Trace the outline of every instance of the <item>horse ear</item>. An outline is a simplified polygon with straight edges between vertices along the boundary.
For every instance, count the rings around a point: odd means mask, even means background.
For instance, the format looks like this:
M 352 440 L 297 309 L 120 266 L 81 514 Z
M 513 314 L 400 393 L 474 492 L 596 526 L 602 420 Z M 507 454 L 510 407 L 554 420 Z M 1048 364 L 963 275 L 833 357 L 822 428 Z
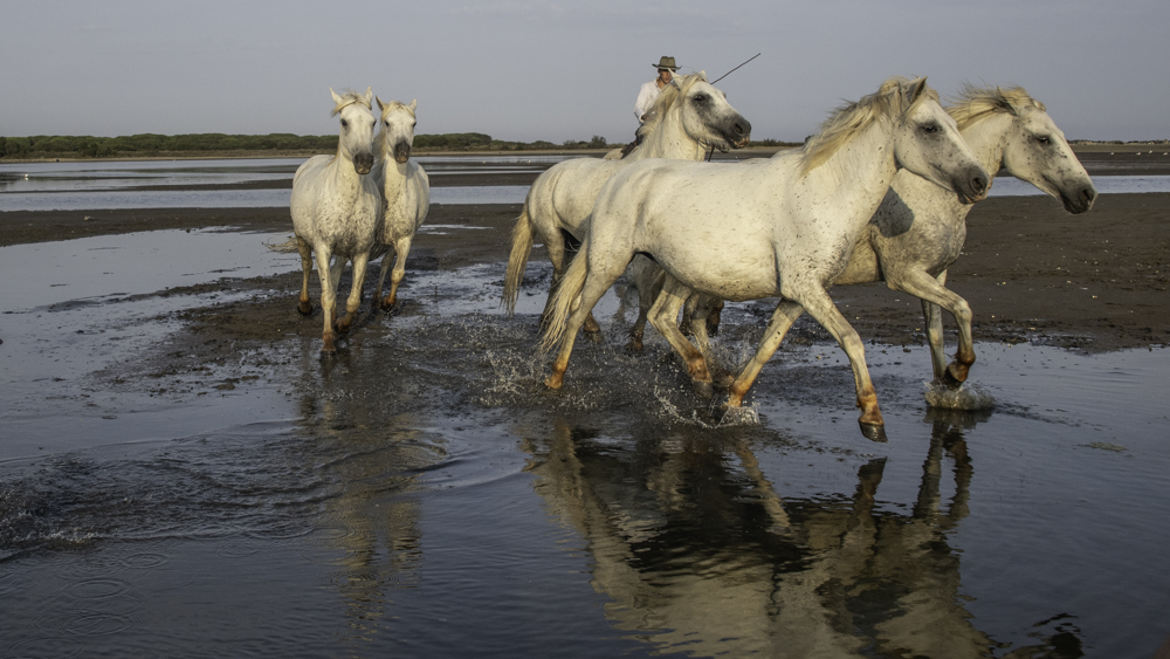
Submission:
M 334 102 L 335 106 L 340 104 L 342 102 L 342 98 L 331 88 L 329 89 L 332 99 Z
M 372 90 L 372 86 L 368 86 L 364 96 L 365 101 L 368 107 L 372 106 L 373 94 Z
M 911 82 L 907 91 L 909 98 L 909 103 L 912 104 L 917 101 L 926 88 L 926 77 L 924 76 Z
M 375 98 L 379 111 L 384 111 L 385 107 L 385 106 L 379 97 L 375 96 Z
M 412 99 L 412 100 L 409 106 L 410 110 L 413 112 L 416 110 L 417 106 L 417 99 Z

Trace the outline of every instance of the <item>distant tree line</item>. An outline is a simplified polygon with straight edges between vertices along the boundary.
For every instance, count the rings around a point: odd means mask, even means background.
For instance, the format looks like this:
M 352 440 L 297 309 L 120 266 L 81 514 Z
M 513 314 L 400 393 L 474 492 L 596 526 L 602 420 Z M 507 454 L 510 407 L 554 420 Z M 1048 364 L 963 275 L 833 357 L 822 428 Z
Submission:
M 302 136 L 289 133 L 275 133 L 264 135 L 238 135 L 218 133 L 205 133 L 170 135 L 147 133 L 120 137 L 56 136 L 0 137 L 0 158 L 91 158 L 173 156 L 209 154 L 253 153 L 262 155 L 328 153 L 336 149 L 337 135 Z M 497 140 L 484 133 L 416 134 L 414 145 L 416 149 L 438 151 L 506 150 L 604 148 L 608 146 L 605 137 L 595 136 L 590 141 L 567 141 L 559 145 L 541 140 L 529 143 Z

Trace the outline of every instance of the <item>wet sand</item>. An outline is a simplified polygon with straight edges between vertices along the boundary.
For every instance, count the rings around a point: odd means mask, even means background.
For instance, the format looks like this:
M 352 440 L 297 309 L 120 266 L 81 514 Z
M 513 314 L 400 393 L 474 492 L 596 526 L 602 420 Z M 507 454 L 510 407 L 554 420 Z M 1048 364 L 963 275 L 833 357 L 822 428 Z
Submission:
M 948 285 L 972 304 L 977 339 L 1016 342 L 1030 341 L 1070 348 L 1100 351 L 1170 343 L 1170 305 L 1166 304 L 1170 278 L 1170 194 L 1103 195 L 1088 214 L 1070 215 L 1049 197 L 1000 197 L 980 202 L 969 215 L 965 253 L 950 271 Z M 163 209 L 0 213 L 0 246 L 160 229 L 222 229 L 243 232 L 284 231 L 290 228 L 287 208 L 255 209 Z M 409 296 L 410 270 L 451 269 L 480 263 L 499 264 L 501 281 L 509 243 L 509 232 L 520 205 L 432 205 L 426 224 L 482 225 L 490 230 L 452 232 L 419 237 L 409 258 L 405 293 Z M 287 324 L 286 311 L 294 306 L 300 275 L 290 271 L 256 279 L 229 280 L 226 285 L 235 290 L 286 291 L 285 299 L 264 296 L 252 303 L 203 310 L 203 332 L 213 326 L 230 335 L 272 336 L 281 332 L 316 334 L 316 323 Z M 918 300 L 876 284 L 835 288 L 833 297 L 864 338 L 896 345 L 924 340 Z M 530 261 L 528 286 L 542 292 L 547 286 L 547 263 L 538 245 Z M 770 302 L 755 303 L 763 314 L 770 310 Z M 816 326 L 803 329 L 817 335 Z

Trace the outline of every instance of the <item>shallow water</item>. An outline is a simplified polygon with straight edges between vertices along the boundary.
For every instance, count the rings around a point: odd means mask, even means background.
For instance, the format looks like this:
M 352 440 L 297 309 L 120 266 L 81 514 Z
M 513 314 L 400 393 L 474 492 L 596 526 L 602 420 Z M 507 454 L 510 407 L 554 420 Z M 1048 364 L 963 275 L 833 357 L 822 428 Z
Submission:
M 627 355 L 621 334 L 632 314 L 611 294 L 599 309 L 607 341 L 580 344 L 562 392 L 543 390 L 546 360 L 534 352 L 541 291 L 522 296 L 516 319 L 498 310 L 502 263 L 449 272 L 411 271 L 401 294 L 413 302 L 402 315 L 376 318 L 358 329 L 336 359 L 321 360 L 318 340 L 286 340 L 194 376 L 144 372 L 138 381 L 110 382 L 104 370 L 161 349 L 179 325 L 170 312 L 233 299 L 238 293 L 205 291 L 196 284 L 297 269 L 295 255 L 274 253 L 264 245 L 285 236 L 168 231 L 0 249 L 0 269 L 23 268 L 22 277 L 0 277 L 0 620 L 0 656 L 193 655 L 556 655 L 979 656 L 1149 656 L 1165 638 L 1170 575 L 1160 565 L 1170 534 L 1170 459 L 1161 391 L 1170 349 L 1086 355 L 1040 346 L 980 343 L 973 378 L 998 404 L 978 413 L 930 411 L 922 400 L 930 360 L 923 347 L 867 346 L 888 426 L 889 443 L 870 443 L 857 433 L 847 361 L 832 344 L 788 345 L 769 363 L 751 397 L 759 423 L 715 428 L 707 401 L 691 391 L 662 340 L 649 333 L 646 355 Z M 731 366 L 748 356 L 760 331 L 755 315 L 731 305 L 718 344 L 720 362 Z M 152 261 L 189 250 L 198 241 L 202 263 Z M 448 225 L 432 231 L 475 231 Z

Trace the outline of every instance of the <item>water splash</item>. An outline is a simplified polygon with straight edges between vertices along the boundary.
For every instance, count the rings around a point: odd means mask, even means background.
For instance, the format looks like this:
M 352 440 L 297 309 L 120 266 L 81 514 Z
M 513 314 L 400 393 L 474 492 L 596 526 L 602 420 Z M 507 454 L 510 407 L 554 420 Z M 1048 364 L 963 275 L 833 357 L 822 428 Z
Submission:
M 927 402 L 931 407 L 936 408 L 969 411 L 988 410 L 994 408 L 996 404 L 994 397 L 985 389 L 978 385 L 966 382 L 957 388 L 952 388 L 945 385 L 933 382 L 924 382 L 924 395 Z

